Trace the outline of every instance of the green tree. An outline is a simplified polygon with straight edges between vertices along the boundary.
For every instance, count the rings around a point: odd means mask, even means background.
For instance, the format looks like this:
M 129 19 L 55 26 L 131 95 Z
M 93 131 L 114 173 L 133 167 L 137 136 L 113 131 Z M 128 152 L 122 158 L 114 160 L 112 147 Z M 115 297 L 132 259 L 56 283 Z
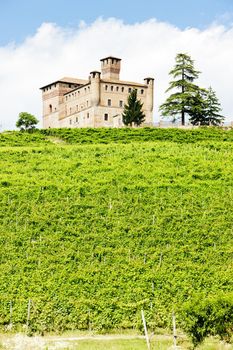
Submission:
M 31 131 L 35 128 L 38 123 L 39 122 L 35 116 L 26 112 L 20 112 L 19 115 L 18 119 L 16 123 L 16 127 L 19 128 L 20 128 L 21 131 Z
M 185 332 L 189 335 L 192 341 L 194 347 L 196 347 L 203 342 L 206 337 L 211 336 L 219 336 L 223 340 L 230 343 L 233 329 L 233 293 L 221 293 L 212 296 L 211 295 L 205 298 L 198 296 L 192 299 L 185 303 L 183 308 L 181 317 L 182 321 L 182 327 Z
M 194 95 L 189 97 L 189 103 L 190 107 L 189 112 L 189 121 L 194 125 L 208 125 L 206 122 L 207 101 L 207 95 L 208 93 L 206 89 L 202 89 L 200 88 L 193 94 Z
M 171 70 L 169 74 L 175 79 L 169 83 L 169 88 L 165 91 L 168 92 L 174 89 L 177 91 L 170 95 L 164 103 L 160 107 L 160 111 L 162 112 L 162 116 L 172 116 L 174 121 L 179 118 L 179 114 L 181 117 L 181 121 L 182 125 L 185 125 L 185 113 L 189 114 L 190 110 L 192 106 L 192 102 L 191 97 L 198 91 L 199 87 L 192 82 L 198 78 L 200 72 L 194 69 L 194 62 L 188 54 L 179 53 L 176 57 L 176 63 L 175 67 Z
M 122 114 L 123 119 L 123 123 L 128 126 L 128 125 L 132 126 L 134 124 L 138 126 L 143 123 L 145 119 L 145 115 L 142 110 L 143 103 L 139 102 L 141 101 L 137 99 L 137 92 L 135 88 L 129 95 L 128 98 L 127 103 L 124 107 L 123 116 Z
M 221 106 L 216 95 L 215 91 L 210 87 L 208 90 L 201 89 L 194 97 L 193 100 L 193 105 L 190 112 L 190 122 L 194 125 L 213 125 L 215 126 L 220 125 L 225 118 L 220 114 L 221 110 Z

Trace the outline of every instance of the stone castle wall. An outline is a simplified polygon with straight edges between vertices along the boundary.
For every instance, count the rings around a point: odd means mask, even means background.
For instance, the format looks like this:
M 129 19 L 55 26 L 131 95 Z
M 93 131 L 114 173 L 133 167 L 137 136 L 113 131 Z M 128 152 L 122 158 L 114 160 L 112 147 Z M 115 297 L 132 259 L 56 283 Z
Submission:
M 119 80 L 120 64 L 120 60 L 115 58 L 110 57 L 102 60 L 102 77 L 100 72 L 91 72 L 88 81 L 70 78 L 65 78 L 41 88 L 43 101 L 43 128 L 72 127 L 122 127 L 122 114 L 129 95 L 132 90 L 136 88 L 138 98 L 143 104 L 143 108 L 146 118 L 144 125 L 152 125 L 153 121 L 153 92 L 154 86 L 152 78 L 146 78 L 144 84 L 137 83 Z

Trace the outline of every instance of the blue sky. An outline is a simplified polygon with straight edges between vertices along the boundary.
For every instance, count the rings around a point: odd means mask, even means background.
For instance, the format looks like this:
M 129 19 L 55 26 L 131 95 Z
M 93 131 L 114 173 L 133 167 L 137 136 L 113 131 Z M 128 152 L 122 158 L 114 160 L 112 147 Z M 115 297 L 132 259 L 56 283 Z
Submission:
M 150 18 L 155 18 L 161 21 L 168 22 L 182 29 L 189 27 L 194 27 L 202 29 L 206 27 L 211 23 L 215 21 L 226 24 L 233 21 L 233 0 L 134 0 L 0 0 L 0 46 L 13 41 L 17 43 L 22 42 L 24 38 L 35 33 L 36 29 L 44 22 L 53 22 L 62 27 L 67 27 L 76 28 L 81 20 L 85 21 L 88 24 L 92 22 L 97 18 L 101 16 L 105 19 L 109 17 L 115 17 L 121 19 L 126 23 L 130 24 L 144 21 Z

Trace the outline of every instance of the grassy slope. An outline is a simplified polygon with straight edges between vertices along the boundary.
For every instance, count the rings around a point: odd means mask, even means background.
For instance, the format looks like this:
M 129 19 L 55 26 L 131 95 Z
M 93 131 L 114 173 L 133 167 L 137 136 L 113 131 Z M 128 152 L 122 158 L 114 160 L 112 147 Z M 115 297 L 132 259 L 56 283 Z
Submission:
M 216 294 L 232 290 L 233 275 L 231 254 L 232 248 L 233 195 L 232 191 L 233 177 L 231 132 L 221 132 L 210 130 L 190 133 L 172 130 L 161 131 L 166 139 L 181 142 L 159 141 L 159 132 L 149 139 L 150 130 L 131 131 L 133 142 L 126 131 L 58 131 L 50 130 L 50 135 L 62 137 L 68 142 L 88 143 L 87 133 L 93 134 L 94 145 L 51 145 L 42 133 L 28 136 L 13 133 L 7 135 L 8 140 L 3 142 L 4 134 L 0 138 L 0 168 L 0 251 L 1 263 L 0 272 L 0 324 L 9 323 L 9 301 L 13 302 L 13 322 L 26 322 L 28 298 L 32 298 L 31 323 L 32 329 L 69 329 L 80 328 L 107 329 L 119 327 L 137 327 L 140 323 L 140 308 L 145 308 L 149 325 L 168 326 L 172 308 L 182 309 L 183 303 L 196 295 Z M 108 140 L 119 143 L 99 144 Z M 19 143 L 21 147 L 5 147 Z

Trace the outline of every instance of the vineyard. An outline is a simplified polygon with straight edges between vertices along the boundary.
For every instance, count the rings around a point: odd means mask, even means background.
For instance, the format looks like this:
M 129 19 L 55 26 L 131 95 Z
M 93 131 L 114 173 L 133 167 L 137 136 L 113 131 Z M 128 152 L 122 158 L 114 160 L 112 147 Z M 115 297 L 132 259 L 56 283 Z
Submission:
M 2 328 L 12 323 L 16 329 L 21 329 L 26 323 L 32 333 L 57 332 L 76 329 L 83 330 L 90 329 L 101 332 L 119 329 L 142 329 L 140 310 L 144 309 L 150 329 L 171 327 L 171 312 L 176 311 L 178 327 L 187 332 L 197 345 L 206 335 L 217 334 L 229 341 L 232 333 L 233 305 L 232 297 L 233 279 L 232 247 L 233 243 L 233 154 L 232 150 L 233 132 L 216 129 L 183 130 L 149 129 L 120 129 L 42 130 L 32 134 L 16 132 L 0 134 L 0 270 L 0 324 Z M 27 311 L 30 300 L 30 316 Z

